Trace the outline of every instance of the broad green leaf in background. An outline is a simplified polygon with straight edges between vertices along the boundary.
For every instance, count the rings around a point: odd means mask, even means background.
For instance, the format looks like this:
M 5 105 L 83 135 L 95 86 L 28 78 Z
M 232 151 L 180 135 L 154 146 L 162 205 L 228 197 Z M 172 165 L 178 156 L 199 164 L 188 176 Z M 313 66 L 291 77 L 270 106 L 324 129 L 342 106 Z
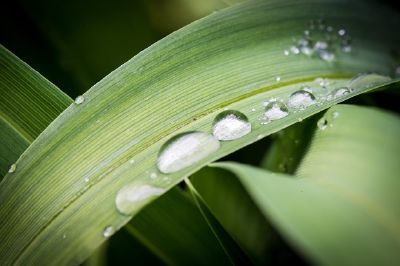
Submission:
M 230 247 L 236 244 L 228 237 L 220 238 L 219 235 L 215 235 L 197 207 L 191 199 L 177 188 L 171 190 L 144 209 L 126 225 L 127 230 L 167 264 L 172 265 L 206 265 L 214 263 L 222 265 L 228 265 L 232 262 L 239 263 L 241 258 L 238 256 L 241 254 L 245 257 L 242 251 L 230 248 Z
M 301 250 L 313 260 L 324 265 L 398 265 L 400 261 L 400 199 L 397 188 L 400 186 L 398 158 L 400 154 L 400 144 L 397 139 L 400 134 L 400 118 L 396 115 L 372 108 L 338 105 L 328 110 L 322 119 L 327 119 L 327 127 L 322 130 L 318 129 L 312 141 L 311 146 L 299 168 L 298 176 L 302 178 L 296 178 L 234 163 L 219 163 L 214 165 L 229 170 L 235 173 L 264 213 L 297 249 Z
M 71 99 L 47 80 L 23 62 L 4 47 L 0 45 L 0 148 L 0 177 L 3 177 L 10 165 L 14 163 L 28 146 L 66 107 L 72 103 Z
M 275 134 L 272 145 L 264 156 L 260 166 L 274 172 L 279 172 L 292 174 L 296 169 L 306 150 L 314 128 L 312 125 L 316 123 L 316 118 L 315 116 L 285 129 Z
M 0 251 L 0 260 L 9 263 L 80 263 L 106 239 L 103 233 L 106 228 L 117 230 L 154 197 L 138 202 L 130 215 L 123 215 L 115 208 L 115 198 L 118 191 L 126 184 L 148 185 L 167 190 L 205 164 L 223 156 L 341 101 L 368 90 L 372 82 L 355 87 L 354 92 L 332 101 L 322 102 L 263 126 L 258 119 L 263 116 L 263 102 L 273 97 L 287 99 L 289 95 L 305 85 L 316 86 L 314 80 L 319 77 L 329 78 L 331 83 L 329 90 L 347 84 L 349 78 L 360 72 L 375 71 L 385 74 L 393 73 L 391 51 L 398 49 L 399 36 L 392 33 L 400 23 L 396 14 L 372 3 L 337 1 L 254 1 L 234 6 L 198 21 L 170 35 L 139 54 L 91 88 L 84 96 L 85 102 L 68 107 L 39 137 L 17 161 L 17 171 L 0 185 L 0 231 L 3 241 Z M 239 140 L 221 143 L 220 149 L 211 156 L 179 172 L 165 176 L 159 173 L 157 178 L 149 178 L 155 170 L 156 158 L 162 144 L 178 133 L 194 130 L 210 132 L 212 119 L 225 108 L 239 110 L 247 115 L 252 123 L 253 131 Z M 291 45 L 293 38 L 301 37 L 310 20 L 314 18 L 322 16 L 335 30 L 345 26 L 354 40 L 353 53 L 337 53 L 336 62 L 327 62 L 318 58 L 301 55 L 284 56 L 284 50 Z M 71 237 L 62 238 L 65 233 Z
M 211 168 L 207 167 L 191 176 L 191 182 L 210 208 L 211 211 L 224 227 L 247 252 L 252 258 L 257 265 L 275 264 L 284 265 L 289 264 L 298 257 L 290 251 L 281 255 L 280 250 L 286 245 L 276 233 L 258 208 L 254 203 L 240 182 L 234 175 L 226 171 L 216 168 Z

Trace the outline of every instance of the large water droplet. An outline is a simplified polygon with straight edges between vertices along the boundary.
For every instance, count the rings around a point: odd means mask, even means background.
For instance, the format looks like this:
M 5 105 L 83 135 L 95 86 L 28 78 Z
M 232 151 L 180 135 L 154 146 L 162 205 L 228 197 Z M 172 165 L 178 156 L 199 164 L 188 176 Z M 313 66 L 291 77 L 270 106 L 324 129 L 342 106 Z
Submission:
M 14 173 L 16 170 L 16 164 L 12 164 L 9 169 L 8 172 L 9 173 Z
M 85 100 L 86 99 L 82 96 L 79 96 L 75 98 L 75 103 L 79 105 L 80 104 L 82 104 Z
M 227 110 L 217 115 L 213 123 L 213 135 L 219 140 L 225 141 L 237 139 L 251 132 L 251 125 L 246 116 L 242 113 L 237 111 L 231 110 Z
M 107 238 L 111 236 L 114 232 L 114 230 L 112 226 L 108 226 L 104 229 L 103 234 L 103 236 Z
M 266 105 L 264 115 L 265 120 L 270 121 L 277 120 L 287 116 L 289 112 L 285 104 L 281 102 L 277 101 L 271 101 Z
M 291 94 L 288 100 L 288 105 L 290 108 L 297 109 L 304 109 L 311 105 L 315 104 L 315 96 L 310 92 L 304 90 L 300 90 Z
M 356 76 L 349 81 L 348 86 L 351 89 L 358 90 L 362 89 L 369 88 L 382 84 L 391 80 L 391 78 L 389 77 L 373 73 L 367 73 L 363 74 L 360 74 Z
M 164 189 L 148 185 L 140 185 L 133 183 L 125 186 L 120 190 L 118 192 L 115 201 L 116 206 L 118 211 L 122 214 L 126 215 L 130 215 L 134 213 L 140 206 L 141 208 L 140 202 L 156 197 L 160 195 L 164 192 Z
M 172 138 L 163 145 L 158 157 L 157 164 L 158 169 L 163 173 L 173 173 L 190 166 L 202 160 L 218 150 L 220 145 L 218 140 L 214 137 L 208 134 L 202 132 L 198 132 L 189 132 L 180 134 Z

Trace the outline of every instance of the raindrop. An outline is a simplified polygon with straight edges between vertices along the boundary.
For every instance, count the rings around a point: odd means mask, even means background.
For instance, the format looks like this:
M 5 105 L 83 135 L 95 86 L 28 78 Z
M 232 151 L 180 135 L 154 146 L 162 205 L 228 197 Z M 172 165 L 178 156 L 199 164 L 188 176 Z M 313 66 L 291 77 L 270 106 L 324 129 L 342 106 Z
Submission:
M 299 54 L 300 52 L 301 51 L 297 48 L 299 47 L 293 46 L 292 47 L 291 45 L 290 50 L 293 54 Z
M 278 83 L 281 79 L 281 77 L 279 76 L 278 77 L 277 75 L 276 80 Z
M 289 50 L 284 50 L 284 55 L 287 56 L 290 54 Z
M 324 118 L 321 118 L 317 123 L 317 125 L 319 129 L 324 130 L 326 129 L 328 125 L 328 121 Z
M 163 145 L 158 156 L 157 166 L 161 173 L 173 173 L 190 166 L 202 160 L 218 150 L 220 145 L 218 140 L 211 135 L 201 132 L 194 131 L 180 134 L 170 139 Z
M 357 89 L 357 90 L 374 87 L 374 86 L 382 84 L 391 80 L 391 78 L 386 76 L 384 76 L 374 73 L 364 73 L 356 76 L 349 81 L 348 86 L 351 89 Z
M 87 183 L 91 180 L 87 177 L 84 179 L 85 183 Z
M 16 170 L 16 164 L 12 164 L 9 169 L 8 172 L 9 173 L 14 173 Z
M 112 226 L 107 226 L 104 230 L 103 232 L 103 236 L 106 238 L 110 237 L 114 232 L 114 230 Z
M 297 109 L 304 109 L 311 105 L 315 104 L 315 96 L 310 92 L 304 90 L 300 90 L 291 94 L 288 100 L 288 105 L 290 108 Z
M 156 179 L 157 177 L 157 173 L 156 172 L 152 172 L 150 175 L 151 180 L 152 179 Z
M 339 87 L 341 88 L 337 88 L 331 92 L 331 95 L 333 98 L 334 99 L 345 96 L 346 95 L 350 93 L 350 89 L 346 87 Z
M 339 30 L 338 31 L 338 35 L 340 36 L 344 36 L 346 33 L 345 29 L 341 29 Z
M 139 204 L 149 199 L 156 197 L 160 195 L 164 192 L 164 189 L 148 185 L 140 185 L 132 183 L 125 186 L 120 190 L 118 192 L 116 197 L 115 202 L 117 209 L 121 214 L 126 215 L 130 215 L 134 213 L 139 207 L 144 206 Z
M 131 164 L 132 164 L 136 161 L 134 159 L 130 159 L 129 162 Z
M 85 100 L 86 99 L 82 96 L 78 96 L 77 98 L 76 96 L 75 103 L 79 105 L 80 104 L 82 104 Z
M 256 111 L 256 108 L 252 108 L 251 111 L 254 112 Z
M 237 139 L 251 132 L 251 124 L 248 119 L 243 113 L 233 110 L 229 110 L 222 112 L 215 117 L 213 124 L 213 135 L 219 140 L 225 141 Z
M 339 112 L 338 111 L 334 111 L 332 114 L 333 119 L 335 119 L 339 116 Z
M 318 53 L 321 59 L 325 61 L 330 62 L 334 60 L 335 58 L 335 57 L 334 53 L 330 52 L 326 50 L 319 50 Z
M 264 119 L 268 121 L 272 121 L 280 119 L 287 116 L 289 112 L 285 104 L 281 102 L 277 101 L 273 100 L 275 101 L 271 101 L 266 105 L 264 115 Z

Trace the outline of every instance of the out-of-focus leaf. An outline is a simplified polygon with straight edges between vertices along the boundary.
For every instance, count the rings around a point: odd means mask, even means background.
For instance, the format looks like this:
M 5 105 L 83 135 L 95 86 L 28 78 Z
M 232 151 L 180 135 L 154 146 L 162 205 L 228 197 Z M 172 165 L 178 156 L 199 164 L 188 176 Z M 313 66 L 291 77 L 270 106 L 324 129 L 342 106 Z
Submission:
M 66 107 L 72 103 L 72 100 L 51 83 L 1 45 L 0 46 L 0 148 L 0 177 L 3 177 L 10 165 L 14 163 L 28 146 Z
M 233 259 L 241 253 L 232 254 L 231 250 L 225 250 L 225 247 L 231 239 L 227 238 L 219 239 L 213 232 L 208 223 L 192 200 L 178 189 L 173 189 L 145 208 L 136 216 L 132 220 L 126 227 L 129 232 L 146 246 L 150 250 L 166 263 L 170 265 L 209 265 L 214 263 L 220 265 L 229 265 Z

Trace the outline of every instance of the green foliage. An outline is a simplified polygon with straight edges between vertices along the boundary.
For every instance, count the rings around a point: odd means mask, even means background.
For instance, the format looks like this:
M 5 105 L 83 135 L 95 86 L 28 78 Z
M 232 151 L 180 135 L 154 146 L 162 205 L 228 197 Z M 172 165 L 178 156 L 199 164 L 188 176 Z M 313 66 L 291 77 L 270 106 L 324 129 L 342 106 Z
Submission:
M 16 169 L 7 174 L 0 185 L 0 258 L 1 264 L 80 264 L 91 256 L 87 263 L 93 265 L 120 263 L 188 265 L 235 264 L 305 264 L 303 256 L 311 263 L 355 265 L 398 264 L 399 234 L 398 184 L 399 120 L 398 115 L 367 107 L 336 104 L 350 99 L 358 104 L 376 104 L 389 109 L 393 107 L 378 100 L 384 88 L 398 96 L 399 80 L 389 78 L 396 71 L 399 37 L 392 31 L 400 26 L 400 20 L 396 13 L 373 2 L 272 0 L 245 2 L 212 14 L 173 33 L 141 52 L 97 83 L 76 102 L 0 45 L 0 175 L 4 175 L 11 164 L 16 163 Z M 71 71 L 74 83 L 82 88 L 64 89 L 72 94 L 90 84 L 125 56 L 132 39 L 109 48 L 107 43 L 89 49 L 85 37 L 96 36 L 106 9 L 101 5 L 95 7 L 98 12 L 86 17 L 86 27 L 78 28 L 79 20 L 67 25 L 68 16 L 60 13 L 54 24 L 46 11 L 55 3 L 43 2 L 35 12 L 29 3 L 22 1 L 56 49 L 66 57 L 72 52 L 62 42 L 75 43 L 75 53 L 64 63 Z M 178 172 L 163 174 L 156 168 L 157 157 L 163 144 L 178 134 L 190 131 L 211 132 L 214 118 L 225 109 L 238 110 L 249 119 L 252 129 L 250 133 L 233 141 L 221 141 L 217 151 Z M 310 20 L 320 19 L 316 14 L 324 18 L 332 29 L 346 28 L 354 40 L 352 53 L 335 51 L 335 61 L 328 60 L 319 55 L 284 55 L 294 40 L 301 37 Z M 265 121 L 265 101 L 278 98 L 287 101 L 292 94 L 305 87 L 312 87 L 316 103 L 272 121 Z M 128 214 L 118 209 L 117 195 L 126 188 L 152 189 L 155 194 L 130 204 Z M 260 168 L 236 163 L 218 163 L 214 165 L 232 171 L 202 167 L 229 154 L 232 159 L 240 153 L 253 161 L 261 161 Z M 120 38 L 124 29 L 130 28 L 128 7 L 134 4 L 124 2 L 116 19 L 121 31 L 105 30 L 109 36 Z M 334 88 L 351 87 L 348 94 L 327 99 L 326 95 L 334 95 Z M 266 152 L 264 157 L 254 158 L 255 147 Z M 149 37 L 152 30 L 145 28 L 134 32 Z M 355 75 L 370 71 L 380 73 L 362 76 L 352 79 Z M 138 190 L 128 196 L 141 198 L 143 191 Z M 106 50 L 110 52 L 104 61 L 98 57 Z M 257 141 L 277 132 L 274 138 L 263 139 L 262 145 Z M 57 28 L 64 28 L 65 36 L 57 32 Z M 321 118 L 318 113 L 330 108 Z M 322 77 L 329 85 L 319 84 Z

